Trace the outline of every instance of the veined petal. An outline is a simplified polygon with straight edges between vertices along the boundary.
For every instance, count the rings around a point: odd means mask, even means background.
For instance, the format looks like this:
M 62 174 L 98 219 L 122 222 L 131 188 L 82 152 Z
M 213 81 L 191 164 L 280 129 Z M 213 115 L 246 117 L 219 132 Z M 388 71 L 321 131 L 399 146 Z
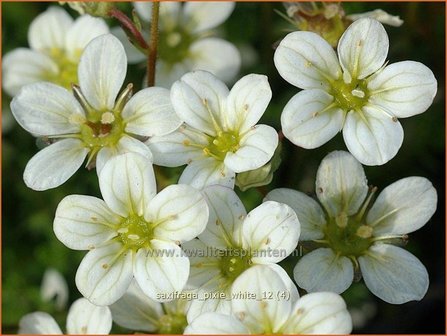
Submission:
M 171 89 L 171 100 L 175 110 L 180 119 L 189 125 L 210 135 L 216 135 L 219 130 L 222 129 L 225 106 L 225 101 L 229 93 L 229 91 L 226 85 L 209 72 L 198 70 L 184 75 L 181 79 L 174 83 Z
M 89 150 L 83 146 L 83 143 L 77 139 L 64 139 L 53 144 L 43 149 L 31 158 L 26 167 L 23 175 L 25 183 L 31 189 L 40 191 L 54 188 L 59 186 L 68 180 L 79 168 L 82 164 Z
M 84 113 L 80 105 L 69 91 L 52 83 L 42 82 L 27 85 L 16 95 L 11 103 L 11 110 L 18 123 L 27 131 L 37 136 L 52 136 L 56 135 L 76 133 L 80 132 L 80 123 L 75 120 L 85 118 Z
M 281 124 L 283 132 L 286 138 L 296 145 L 308 149 L 313 149 L 321 146 L 334 137 L 342 129 L 345 115 L 344 110 L 332 105 L 334 98 L 324 91 L 317 89 L 312 90 L 304 90 L 292 97 L 285 107 L 281 115 Z
M 332 217 L 336 217 L 343 214 L 347 216 L 353 215 L 358 211 L 366 196 L 368 191 L 367 180 L 362 166 L 352 155 L 347 152 L 341 151 L 334 151 L 327 155 L 321 163 L 318 169 L 316 181 L 316 189 L 318 198 L 328 213 Z
M 208 137 L 204 134 L 186 125 L 183 125 L 172 133 L 162 136 L 156 136 L 151 138 L 146 141 L 146 144 L 150 149 L 154 157 L 154 163 L 161 166 L 174 167 L 186 164 L 199 159 L 204 156 L 203 148 L 209 145 Z
M 58 67 L 51 58 L 44 54 L 36 51 L 24 48 L 17 48 L 8 53 L 3 56 L 2 65 L 3 76 L 2 81 L 3 89 L 12 97 L 17 95 L 22 87 L 29 84 L 46 80 L 49 76 L 56 76 L 58 72 Z
M 401 234 L 407 234 L 417 230 L 426 224 L 436 210 L 437 202 L 437 193 L 430 181 L 422 177 L 408 177 L 395 182 L 386 188 L 380 193 L 371 209 L 369 211 L 366 219 L 366 223 L 374 228 L 374 236 Z
M 287 289 L 287 293 L 289 297 L 286 299 L 291 301 L 292 306 L 299 300 L 300 296 L 297 287 L 286 271 L 278 264 L 272 264 L 265 265 L 277 273 L 283 281 Z
M 346 146 L 358 161 L 365 165 L 373 166 L 374 165 L 382 165 L 389 161 L 396 155 L 402 144 L 403 140 L 403 130 L 401 124 L 388 115 L 379 106 L 364 106 L 361 112 L 352 111 L 348 113 L 343 129 L 343 136 Z
M 197 293 L 198 300 L 193 300 L 187 313 L 187 320 L 190 324 L 197 318 L 204 314 L 206 314 L 210 312 L 228 315 L 231 315 L 231 306 L 230 293 L 228 289 L 223 291 L 217 287 L 208 290 L 204 290 L 200 289 Z M 214 294 L 217 294 L 217 298 L 211 296 Z M 221 295 L 225 297 L 225 299 L 220 298 Z
M 389 244 L 376 244 L 371 246 L 366 255 L 359 257 L 359 261 L 364 281 L 373 294 L 385 301 L 392 304 L 400 304 L 415 300 L 418 301 L 422 299 L 427 291 L 429 283 L 428 273 L 425 267 L 415 256 L 403 249 Z
M 19 322 L 19 327 L 18 334 L 57 334 L 59 335 L 63 333 L 60 328 L 54 318 L 48 314 L 44 312 L 36 312 L 25 315 L 21 318 Z
M 142 248 L 137 253 L 135 261 L 134 270 L 135 277 L 138 284 L 142 291 L 150 298 L 160 302 L 170 300 L 165 298 L 168 294 L 176 291 L 180 292 L 184 287 L 188 279 L 190 266 L 188 257 L 184 255 L 180 247 L 173 243 L 154 239 L 151 242 L 151 249 L 146 249 Z
M 254 74 L 249 74 L 237 81 L 231 90 L 226 103 L 226 113 L 225 115 L 226 127 L 231 130 L 237 130 L 241 133 L 247 131 L 258 122 L 264 113 L 272 97 L 272 93 L 267 76 Z
M 98 305 L 110 305 L 119 299 L 125 293 L 133 278 L 132 267 L 132 251 L 123 249 L 122 244 L 115 242 L 110 244 L 97 248 L 87 253 L 80 265 L 77 271 L 75 280 L 77 287 L 81 294 L 85 297 L 92 303 Z
M 73 303 L 69 310 L 67 317 L 67 334 L 109 334 L 112 327 L 112 316 L 109 307 L 103 307 L 94 305 L 84 298 L 80 298 Z
M 209 219 L 205 231 L 199 235 L 199 239 L 209 246 L 225 249 L 232 246 L 239 246 L 242 244 L 238 233 L 241 227 L 243 221 L 247 213 L 243 204 L 235 192 L 231 188 L 220 186 L 207 186 L 202 192 L 206 199 L 209 209 Z
M 328 81 L 338 79 L 341 75 L 341 71 L 337 57 L 332 47 L 321 37 L 315 33 L 299 31 L 290 33 L 281 41 L 274 55 L 274 63 L 280 75 L 288 82 L 293 85 L 303 89 L 328 89 L 330 86 Z
M 227 167 L 238 173 L 256 169 L 259 168 L 265 164 L 271 159 L 278 144 L 278 135 L 275 129 L 269 125 L 255 125 L 241 137 L 239 144 L 240 148 L 235 152 L 227 152 L 224 162 Z
M 386 12 L 381 9 L 374 9 L 376 10 L 360 13 L 358 13 L 347 15 L 346 18 L 352 21 L 354 21 L 367 17 L 372 18 L 384 24 L 390 25 L 391 26 L 398 27 L 402 25 L 404 21 L 399 18 L 401 17 L 392 15 Z
M 348 289 L 353 282 L 354 272 L 353 266 L 351 262 L 347 257 L 341 256 L 336 256 L 332 249 L 328 248 L 319 248 L 302 257 L 298 262 L 294 269 L 294 278 L 298 285 L 300 287 L 309 292 L 328 291 L 336 293 L 341 293 Z
M 300 233 L 300 224 L 294 211 L 288 205 L 271 201 L 266 201 L 259 206 L 248 213 L 242 225 L 242 230 L 243 248 L 252 250 L 254 254 L 252 258 L 252 262 L 263 264 L 276 263 L 286 258 L 297 246 Z
M 109 33 L 109 29 L 105 21 L 101 18 L 96 18 L 89 15 L 82 15 L 77 19 L 72 26 L 68 31 L 66 36 L 65 47 L 69 54 L 72 58 L 77 60 L 84 49 L 90 41 L 99 36 L 105 34 Z
M 164 314 L 163 309 L 161 304 L 151 299 L 144 294 L 135 281 L 133 281 L 124 295 L 120 299 L 110 306 L 114 322 L 120 326 L 132 330 L 144 331 L 151 332 L 155 332 L 158 327 L 158 319 Z
M 300 299 L 294 307 L 292 313 L 281 331 L 286 334 L 349 334 L 352 330 L 352 320 L 345 303 L 342 297 L 334 293 L 325 292 L 313 293 L 305 295 Z
M 179 184 L 188 184 L 198 189 L 202 189 L 207 186 L 216 184 L 232 188 L 234 187 L 235 179 L 235 173 L 222 162 L 218 161 L 213 158 L 204 158 L 206 159 L 201 159 L 191 162 L 184 170 L 179 180 Z
M 384 63 L 388 54 L 389 42 L 387 34 L 381 23 L 373 19 L 367 18 L 362 18 L 351 24 L 339 40 L 338 49 L 338 54 L 343 71 L 349 73 L 351 78 L 363 79 L 378 70 Z
M 102 195 L 108 207 L 115 213 L 125 217 L 131 214 L 142 216 L 148 204 L 156 193 L 156 185 L 154 173 L 151 162 L 145 157 L 139 154 L 133 153 L 127 153 L 113 158 L 106 163 L 99 176 L 99 183 Z
M 279 188 L 273 190 L 267 194 L 264 200 L 277 202 L 286 204 L 294 210 L 299 220 L 301 232 L 300 235 L 300 240 L 305 241 L 320 239 L 324 237 L 323 228 L 326 224 L 326 220 L 325 215 L 319 204 L 315 200 L 303 193 L 291 189 L 283 188 Z
M 232 316 L 227 315 L 218 313 L 209 312 L 199 316 L 190 323 L 187 327 L 184 332 L 186 334 L 249 334 L 250 330 L 242 323 L 236 318 Z
M 194 1 L 192 2 L 186 2 L 184 5 L 183 12 L 187 19 L 191 21 L 191 25 L 193 28 L 192 32 L 197 33 L 208 30 L 212 28 L 216 27 L 224 22 L 230 15 L 233 11 L 235 7 L 235 2 L 223 2 L 219 1 L 211 2 L 200 2 Z
M 204 230 L 207 224 L 209 211 L 205 200 L 199 191 L 188 185 L 170 185 L 157 194 L 149 203 L 144 210 L 144 216 L 147 221 L 154 223 L 159 223 L 154 230 L 154 238 L 165 240 L 179 242 L 188 241 L 194 238 Z
M 104 147 L 101 149 L 99 151 L 96 158 L 96 169 L 99 176 L 105 164 L 113 157 L 124 154 L 129 153 L 134 153 L 139 154 L 147 158 L 149 162 L 153 162 L 153 156 L 151 151 L 143 142 L 132 137 L 127 135 L 123 135 L 116 145 L 117 146 L 111 147 Z
M 172 132 L 178 128 L 182 123 L 175 113 L 170 100 L 170 90 L 156 87 L 150 87 L 142 90 L 135 94 L 126 105 L 122 112 L 123 122 L 126 123 L 126 132 L 146 137 L 161 136 Z
M 259 334 L 264 333 L 269 334 L 278 332 L 288 317 L 292 308 L 292 302 L 287 299 L 283 299 L 276 297 L 276 293 L 285 292 L 287 291 L 286 285 L 278 274 L 269 267 L 264 265 L 256 265 L 243 272 L 236 280 L 232 287 L 232 293 L 235 294 L 232 300 L 233 313 L 242 323 L 248 327 L 253 334 Z M 250 293 L 257 297 L 248 299 L 238 298 L 237 295 L 245 294 Z M 266 297 L 264 293 L 274 293 L 272 298 Z
M 108 241 L 112 238 L 117 235 L 115 228 L 120 222 L 122 218 L 113 213 L 107 206 L 104 201 L 95 197 L 76 195 L 68 195 L 59 204 L 56 211 L 53 227 L 56 236 L 63 244 L 72 249 L 79 250 L 93 249 Z
M 96 38 L 89 43 L 82 54 L 78 68 L 78 75 L 80 87 L 84 96 L 90 105 L 97 110 L 111 110 L 114 106 L 115 100 L 124 81 L 127 70 L 127 61 L 124 48 L 118 39 L 109 33 Z
M 377 105 L 391 113 L 397 117 L 408 117 L 425 112 L 432 103 L 437 91 L 437 82 L 431 70 L 420 62 L 405 61 L 389 65 L 375 75 L 368 82 L 368 89 L 372 92 L 368 103 L 372 105 Z
M 73 20 L 67 12 L 61 8 L 53 6 L 48 9 L 34 19 L 30 25 L 28 32 L 28 41 L 31 48 L 40 51 L 48 51 L 53 48 L 64 49 L 66 36 L 73 23 Z
M 192 61 L 191 70 L 205 69 L 211 72 L 218 78 L 225 82 L 229 82 L 233 80 L 240 70 L 241 64 L 241 55 L 238 49 L 231 43 L 222 39 L 213 37 L 200 39 L 191 44 L 190 48 L 191 60 Z M 202 3 L 202 5 L 208 3 Z

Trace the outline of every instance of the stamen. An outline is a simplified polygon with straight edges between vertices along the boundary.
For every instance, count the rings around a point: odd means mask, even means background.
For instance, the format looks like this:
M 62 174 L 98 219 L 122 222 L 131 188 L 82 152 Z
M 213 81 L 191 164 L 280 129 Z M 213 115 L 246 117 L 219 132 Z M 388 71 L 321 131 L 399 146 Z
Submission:
M 357 221 L 361 221 L 366 210 L 371 201 L 373 196 L 377 190 L 377 187 L 373 187 L 372 189 L 371 187 L 369 194 L 365 200 L 359 212 L 357 213 L 356 218 Z
M 373 228 L 370 226 L 366 225 L 362 225 L 357 229 L 356 234 L 356 235 L 362 238 L 366 239 L 371 237 L 373 232 Z
M 352 95 L 360 98 L 364 98 L 365 97 L 365 93 L 361 90 L 359 89 L 355 89 L 351 91 L 351 93 Z
M 101 123 L 104 124 L 111 124 L 115 121 L 115 117 L 112 112 L 106 112 L 102 114 L 101 119 Z

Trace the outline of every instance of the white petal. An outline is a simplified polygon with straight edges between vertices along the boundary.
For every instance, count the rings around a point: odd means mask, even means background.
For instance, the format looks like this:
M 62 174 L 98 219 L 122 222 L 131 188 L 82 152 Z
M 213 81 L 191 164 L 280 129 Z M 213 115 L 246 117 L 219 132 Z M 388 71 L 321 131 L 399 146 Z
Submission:
M 44 54 L 39 52 L 24 48 L 17 48 L 8 53 L 3 56 L 2 65 L 3 76 L 2 81 L 3 88 L 10 96 L 14 96 L 18 94 L 20 89 L 25 85 L 45 80 L 49 77 L 56 76 L 58 72 L 58 68 L 51 58 Z
M 401 248 L 387 244 L 375 244 L 368 249 L 368 254 L 359 258 L 360 265 L 363 277 L 367 286 L 373 294 L 385 301 L 392 304 L 400 304 L 415 300 L 419 301 L 424 297 L 429 285 L 429 280 L 427 271 L 423 264 L 413 255 Z
M 319 204 L 315 200 L 303 193 L 291 189 L 283 188 L 273 190 L 267 194 L 264 200 L 268 200 L 286 204 L 290 206 L 296 213 L 300 223 L 301 232 L 300 235 L 300 240 L 305 241 L 320 239 L 324 237 L 323 228 L 326 224 L 326 220 L 325 215 Z
M 83 146 L 83 143 L 77 139 L 64 139 L 53 144 L 43 149 L 31 158 L 26 167 L 24 173 L 24 180 L 26 185 L 31 189 L 40 191 L 58 187 L 70 178 L 79 168 L 82 164 L 89 150 Z
M 144 210 L 156 192 L 156 185 L 154 173 L 151 162 L 145 157 L 139 154 L 131 153 L 127 153 L 113 158 L 106 163 L 99 176 L 99 183 L 102 195 L 108 207 L 115 213 L 125 217 L 130 213 L 140 216 L 142 216 Z
M 69 310 L 67 317 L 67 334 L 109 334 L 112 326 L 112 316 L 109 307 L 102 307 L 94 305 L 84 298 L 80 298 L 73 303 Z
M 53 228 L 57 238 L 65 245 L 71 249 L 82 250 L 93 249 L 117 235 L 115 228 L 120 222 L 122 218 L 112 212 L 107 206 L 104 201 L 95 197 L 76 195 L 68 195 L 59 204 L 56 211 Z
M 197 295 L 198 299 L 193 300 L 187 314 L 187 321 L 190 323 L 202 315 L 210 312 L 228 315 L 231 315 L 231 305 L 230 294 L 229 290 L 223 291 L 217 287 L 207 290 L 198 290 Z M 217 298 L 213 297 L 213 295 L 217 295 Z
M 317 173 L 316 184 L 317 197 L 325 208 L 328 213 L 331 217 L 336 217 L 342 214 L 349 216 L 354 214 L 358 211 L 366 196 L 368 191 L 367 180 L 362 166 L 353 156 L 346 152 L 342 151 L 334 151 L 327 155 L 323 160 L 320 165 Z
M 278 135 L 276 131 L 273 127 L 265 125 L 255 125 L 241 137 L 239 144 L 240 148 L 235 152 L 227 152 L 224 162 L 227 167 L 238 173 L 256 169 L 259 168 L 265 164 L 271 159 L 278 144 Z
M 75 280 L 77 287 L 81 294 L 94 304 L 99 305 L 109 305 L 115 302 L 125 293 L 133 278 L 132 267 L 132 251 L 123 249 L 122 244 L 116 242 L 97 248 L 89 252 L 83 259 L 77 271 Z
M 191 322 L 187 327 L 184 332 L 184 334 L 248 334 L 250 333 L 249 329 L 236 318 L 235 317 L 218 313 L 210 313 L 208 312 L 198 317 Z
M 383 26 L 378 21 L 368 18 L 363 18 L 351 24 L 339 40 L 338 49 L 338 54 L 340 59 L 340 63 L 344 71 L 349 73 L 352 78 L 362 79 L 378 70 L 385 62 L 388 52 L 389 43 L 387 34 Z
M 213 74 L 224 82 L 230 82 L 235 78 L 239 71 L 241 66 L 241 54 L 237 48 L 231 43 L 222 39 L 213 37 L 199 39 L 190 45 L 191 62 L 192 60 L 191 70 L 205 69 Z
M 361 113 L 353 111 L 348 113 L 343 130 L 343 136 L 346 146 L 358 161 L 365 165 L 382 165 L 389 161 L 396 155 L 402 144 L 403 140 L 403 130 L 401 125 L 398 121 L 393 119 L 377 106 L 364 106 Z
M 237 130 L 242 133 L 248 130 L 258 122 L 266 110 L 272 96 L 272 92 L 268 80 L 267 76 L 254 74 L 249 74 L 237 81 L 231 90 L 227 100 L 226 118 L 228 118 L 226 123 L 228 129 Z
M 298 285 L 300 287 L 309 292 L 328 291 L 338 293 L 342 293 L 353 283 L 354 271 L 352 263 L 347 257 L 341 256 L 336 256 L 331 248 L 319 248 L 302 257 L 298 262 L 294 269 L 294 278 Z
M 139 154 L 147 158 L 148 162 L 152 162 L 153 160 L 152 152 L 143 142 L 132 137 L 124 134 L 118 142 L 115 147 L 103 147 L 98 153 L 96 159 L 96 169 L 99 176 L 105 164 L 113 157 L 123 154 L 130 153 L 134 153 Z
M 105 34 L 109 33 L 109 29 L 105 21 L 101 18 L 96 18 L 89 15 L 82 15 L 77 19 L 67 33 L 65 44 L 65 49 L 69 52 L 70 56 L 77 60 L 84 49 L 90 41 L 99 36 Z
M 370 80 L 368 82 L 368 89 L 372 91 L 368 102 L 373 105 L 378 105 L 384 109 L 397 117 L 408 117 L 425 112 L 432 103 L 437 91 L 437 82 L 431 70 L 420 62 L 406 61 L 392 64 L 386 67 Z
M 138 284 L 144 293 L 152 299 L 161 302 L 170 300 L 166 298 L 169 294 L 176 291 L 181 292 L 187 281 L 189 274 L 189 259 L 183 253 L 180 247 L 173 243 L 163 241 L 155 239 L 151 241 L 151 249 L 140 249 L 137 253 L 135 261 L 134 270 L 135 277 Z
M 285 107 L 281 115 L 281 124 L 284 136 L 296 145 L 307 149 L 311 149 L 319 147 L 334 137 L 342 129 L 344 120 L 344 113 L 342 109 L 335 107 L 330 107 L 335 99 L 324 91 L 316 89 L 314 90 L 304 90 L 292 97 Z
M 369 211 L 366 220 L 367 224 L 374 227 L 374 236 L 400 234 L 406 234 L 417 230 L 426 224 L 436 210 L 437 202 L 437 193 L 430 181 L 422 177 L 408 177 L 395 182 L 386 188 L 380 193 L 371 209 Z
M 60 328 L 52 316 L 44 312 L 35 312 L 26 315 L 21 318 L 19 322 L 19 327 L 18 334 L 63 334 Z
M 324 39 L 315 33 L 299 31 L 290 33 L 281 41 L 274 55 L 274 63 L 280 75 L 291 84 L 303 89 L 329 89 L 329 80 L 334 80 L 339 78 L 341 74 L 339 63 L 334 50 Z
M 278 294 L 287 292 L 287 287 L 279 275 L 269 267 L 264 265 L 258 265 L 250 268 L 244 272 L 237 278 L 232 287 L 232 294 L 235 295 L 232 300 L 233 314 L 241 320 L 250 330 L 253 334 L 267 333 L 269 334 L 278 332 L 283 324 L 287 320 L 292 308 L 292 303 L 287 297 L 281 298 Z M 236 295 L 247 295 L 248 292 L 253 296 L 248 299 L 240 298 Z M 266 330 L 265 326 L 270 328 Z
M 235 2 L 220 2 L 214 1 L 216 2 L 186 2 L 183 10 L 186 17 L 194 24 L 192 32 L 195 33 L 201 32 L 216 27 L 224 22 L 230 15 L 233 11 L 235 7 Z
M 172 132 L 178 128 L 181 124 L 180 120 L 177 116 L 172 106 L 170 99 L 170 91 L 164 88 L 153 87 L 142 90 L 135 94 L 126 105 L 122 112 L 123 121 L 126 125 L 125 130 L 129 133 L 135 134 L 146 137 L 161 136 Z
M 165 1 L 160 3 L 160 15 L 162 18 L 160 24 L 165 24 L 164 21 L 168 20 L 170 23 L 173 19 L 177 19 L 181 5 L 180 3 L 171 1 Z M 137 12 L 144 21 L 150 22 L 152 18 L 152 3 L 150 2 L 138 1 L 133 3 L 134 6 Z
M 76 133 L 80 132 L 80 124 L 72 121 L 74 116 L 83 117 L 84 113 L 81 107 L 72 94 L 65 89 L 52 83 L 41 82 L 28 85 L 22 88 L 18 95 L 14 97 L 11 106 L 12 113 L 19 124 L 29 132 L 37 136 L 43 136 Z
M 149 298 L 144 294 L 135 281 L 129 286 L 129 287 L 126 293 L 116 302 L 110 306 L 114 322 L 120 326 L 128 329 L 141 331 L 154 332 L 158 329 L 158 321 L 161 316 L 164 315 L 163 309 L 161 304 Z
M 216 185 L 207 187 L 202 192 L 206 198 L 209 209 L 209 220 L 205 230 L 198 238 L 209 246 L 225 249 L 231 246 L 240 246 L 241 242 L 238 234 L 243 220 L 247 214 L 244 205 L 235 192 L 231 188 Z
M 185 169 L 180 177 L 179 182 L 181 184 L 189 184 L 197 189 L 202 189 L 207 186 L 217 184 L 228 187 L 233 188 L 235 181 L 235 173 L 227 167 L 221 161 L 217 161 L 213 158 L 206 158 L 191 162 Z
M 66 281 L 60 272 L 53 268 L 49 268 L 45 270 L 40 289 L 40 296 L 43 302 L 49 302 L 54 300 L 55 306 L 57 310 L 61 310 L 65 309 L 68 299 L 68 294 L 69 289 Z
M 110 31 L 113 35 L 119 39 L 123 46 L 126 52 L 127 60 L 129 64 L 136 64 L 144 61 L 148 58 L 130 42 L 129 39 L 124 31 L 121 27 L 112 27 Z M 146 2 L 136 2 L 133 4 L 149 4 Z
M 175 110 L 181 120 L 193 127 L 210 135 L 216 135 L 217 131 L 222 127 L 223 123 L 225 101 L 229 93 L 228 89 L 226 85 L 209 72 L 199 70 L 185 74 L 180 80 L 174 83 L 171 89 L 171 100 Z
M 183 125 L 172 133 L 164 136 L 156 136 L 147 140 L 146 143 L 154 155 L 154 164 L 170 167 L 174 167 L 186 164 L 194 160 L 201 158 L 204 154 L 202 148 L 207 147 L 209 143 L 208 137 L 204 134 L 192 128 L 185 125 Z
M 71 27 L 73 22 L 72 18 L 68 15 L 66 11 L 58 7 L 50 7 L 50 8 L 35 18 L 30 25 L 28 32 L 28 41 L 31 48 L 37 50 L 48 51 L 52 48 L 64 49 L 66 36 L 68 31 Z
M 374 9 L 376 10 L 366 12 L 347 15 L 346 18 L 350 20 L 355 21 L 360 19 L 366 17 L 372 18 L 384 24 L 390 25 L 391 26 L 398 27 L 402 25 L 404 21 L 399 18 L 401 17 L 391 15 L 381 9 Z
M 127 70 L 127 61 L 124 48 L 118 39 L 109 33 L 96 38 L 89 43 L 82 54 L 78 68 L 78 75 L 80 87 L 84 96 L 91 106 L 97 110 L 112 110 L 116 98 L 125 78 Z
M 323 292 L 321 293 L 313 293 L 303 296 L 295 306 L 286 324 L 282 330 L 286 334 L 349 334 L 352 330 L 352 320 L 345 303 L 342 297 L 334 293 Z
M 157 62 L 156 69 L 156 73 L 155 77 L 157 86 L 160 87 L 169 88 L 186 73 L 193 70 L 193 61 L 190 57 L 181 62 L 173 64 L 165 62 L 160 58 Z M 147 77 L 145 77 L 145 81 L 143 85 L 145 86 L 147 81 Z
M 201 193 L 192 187 L 187 185 L 170 185 L 164 189 L 152 199 L 144 210 L 144 216 L 147 221 L 154 223 L 159 223 L 155 228 L 153 234 L 157 239 L 168 240 L 178 242 L 188 241 L 194 238 L 198 235 L 205 229 L 208 219 L 208 208 L 205 200 Z
M 254 254 L 251 260 L 255 263 L 276 263 L 286 258 L 297 246 L 300 233 L 300 224 L 294 211 L 288 205 L 271 201 L 267 201 L 262 204 L 248 213 L 242 225 L 243 244 L 243 248 L 252 250 Z
M 291 301 L 292 306 L 298 301 L 300 297 L 297 286 L 296 285 L 285 270 L 278 264 L 269 264 L 265 266 L 267 266 L 271 269 L 276 272 L 276 274 L 280 276 L 286 287 L 287 300 Z

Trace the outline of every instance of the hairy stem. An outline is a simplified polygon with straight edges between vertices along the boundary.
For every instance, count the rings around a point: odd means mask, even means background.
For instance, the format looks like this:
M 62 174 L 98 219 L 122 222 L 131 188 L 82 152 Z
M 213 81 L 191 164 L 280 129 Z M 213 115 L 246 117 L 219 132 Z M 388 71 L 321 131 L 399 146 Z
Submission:
M 155 71 L 156 63 L 159 32 L 158 30 L 159 10 L 160 2 L 155 0 L 152 4 L 152 15 L 150 29 L 150 40 L 148 57 L 147 62 L 147 86 L 150 87 L 154 86 L 155 82 Z

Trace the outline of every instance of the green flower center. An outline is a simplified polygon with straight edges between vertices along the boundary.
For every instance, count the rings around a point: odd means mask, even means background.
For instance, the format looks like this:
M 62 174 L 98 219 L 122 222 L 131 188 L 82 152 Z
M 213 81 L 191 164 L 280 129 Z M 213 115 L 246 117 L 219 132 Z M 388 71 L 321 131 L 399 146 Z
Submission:
M 119 227 L 117 231 L 119 235 L 119 238 L 124 246 L 128 249 L 137 250 L 143 247 L 148 247 L 150 242 L 153 237 L 153 227 L 152 223 L 147 222 L 143 217 L 134 215 L 125 219 L 121 222 Z
M 194 42 L 196 38 L 186 29 L 179 26 L 174 27 L 166 28 L 160 31 L 159 42 L 159 58 L 169 65 L 173 65 L 181 62 L 191 56 L 190 51 L 190 45 Z
M 224 160 L 228 152 L 236 152 L 240 148 L 239 143 L 239 136 L 236 132 L 232 131 L 222 131 L 214 138 L 210 138 L 209 145 L 203 149 L 204 153 L 209 156 L 213 157 L 220 161 Z
M 220 259 L 219 263 L 219 267 L 224 278 L 231 284 L 238 276 L 252 265 L 251 256 L 246 249 L 232 249 L 227 251 L 228 253 Z
M 367 84 L 365 80 L 352 80 L 350 84 L 346 84 L 342 78 L 338 80 L 331 83 L 332 85 L 330 93 L 335 99 L 337 105 L 345 111 L 353 110 L 358 111 L 368 102 L 369 96 L 369 92 L 367 88 Z
M 73 58 L 69 58 L 64 50 L 59 48 L 51 48 L 47 53 L 52 60 L 57 64 L 58 70 L 57 74 L 46 74 L 45 79 L 46 80 L 64 87 L 65 88 L 70 89 L 72 84 L 78 83 L 77 68 L 79 63 L 79 59 L 81 54 L 81 50 L 75 54 L 80 54 Z
M 177 334 L 175 335 L 183 334 L 184 330 L 188 324 L 185 314 L 176 313 L 174 314 L 165 314 L 159 318 L 159 326 L 158 333 L 161 334 Z

